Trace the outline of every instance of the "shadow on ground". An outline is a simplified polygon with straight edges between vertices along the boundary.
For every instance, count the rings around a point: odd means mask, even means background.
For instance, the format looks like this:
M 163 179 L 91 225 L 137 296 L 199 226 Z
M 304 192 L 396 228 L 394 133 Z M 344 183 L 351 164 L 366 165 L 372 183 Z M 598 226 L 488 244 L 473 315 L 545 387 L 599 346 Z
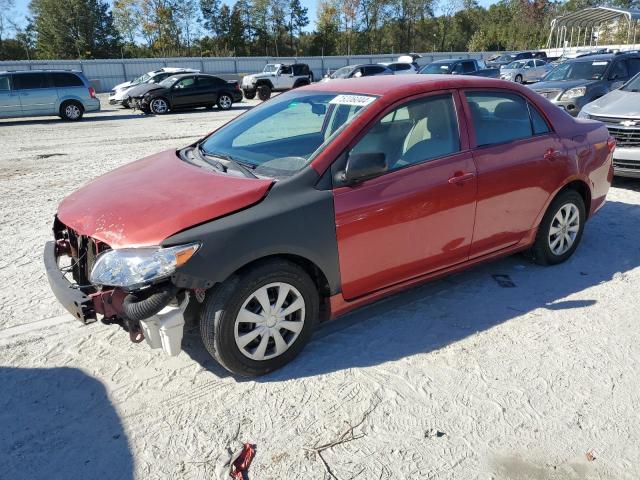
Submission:
M 0 367 L 0 477 L 13 480 L 96 479 L 133 479 L 133 459 L 121 422 L 101 383 L 78 369 L 68 368 L 34 369 L 8 368 Z
M 376 365 L 435 350 L 474 334 L 538 309 L 559 310 L 587 308 L 597 302 L 586 294 L 577 299 L 566 298 L 611 280 L 614 276 L 640 267 L 640 244 L 638 240 L 640 209 L 638 205 L 609 201 L 598 214 L 588 222 L 580 247 L 569 261 L 553 267 L 543 267 L 532 264 L 518 254 L 400 293 L 321 326 L 299 357 L 284 368 L 255 380 L 266 382 L 321 375 L 338 370 Z M 185 351 L 206 368 L 218 373 L 220 369 L 210 358 L 201 343 L 193 337 Z M 494 279 L 496 275 L 506 275 L 516 285 L 512 288 L 504 288 Z

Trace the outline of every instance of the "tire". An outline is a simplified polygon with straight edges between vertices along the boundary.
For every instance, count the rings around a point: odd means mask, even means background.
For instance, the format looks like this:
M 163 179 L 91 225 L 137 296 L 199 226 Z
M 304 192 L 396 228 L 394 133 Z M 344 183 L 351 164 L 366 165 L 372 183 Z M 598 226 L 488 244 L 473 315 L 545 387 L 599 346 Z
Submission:
M 584 201 L 581 195 L 573 190 L 567 190 L 560 193 L 553 201 L 547 210 L 539 226 L 535 241 L 531 249 L 527 252 L 529 257 L 536 263 L 542 265 L 554 265 L 566 261 L 574 252 L 580 243 L 586 219 L 586 213 Z M 565 218 L 567 213 L 569 222 L 563 223 L 561 218 Z M 571 221 L 577 214 L 578 225 Z M 559 228 L 559 234 L 551 231 Z M 565 246 L 570 243 L 569 248 Z
M 514 82 L 522 84 L 523 82 L 523 76 L 521 74 L 517 74 L 514 80 Z
M 123 100 L 121 104 L 122 107 L 126 109 L 130 109 L 131 108 L 128 100 Z
M 293 89 L 309 85 L 309 82 L 306 80 L 302 80 L 295 83 L 292 88 Z
M 233 100 L 231 96 L 228 94 L 224 93 L 220 95 L 219 96 L 216 103 L 218 108 L 221 110 L 229 110 L 232 108 Z
M 263 101 L 265 101 L 269 99 L 271 95 L 272 90 L 271 89 L 268 85 L 262 85 L 257 88 L 257 94 L 259 99 Z
M 167 100 L 163 97 L 158 97 L 160 98 L 155 98 L 150 101 L 149 106 L 150 111 L 155 114 L 161 114 L 159 115 L 166 114 L 169 110 L 169 104 Z
M 225 369 L 238 376 L 256 376 L 265 374 L 283 366 L 296 357 L 308 341 L 316 327 L 319 319 L 319 295 L 314 283 L 307 273 L 295 264 L 285 260 L 270 260 L 256 265 L 241 273 L 235 274 L 223 283 L 213 288 L 208 294 L 201 314 L 200 325 L 201 336 L 206 349 Z M 264 293 L 261 297 L 269 303 L 270 307 L 277 308 L 280 294 L 286 287 L 289 292 L 280 303 L 285 308 L 298 308 L 283 317 L 264 314 L 265 310 L 256 297 L 259 292 Z M 279 344 L 282 351 L 278 354 L 276 335 L 285 342 Z M 263 326 L 245 321 L 255 319 L 265 322 Z M 251 335 L 250 339 L 242 339 L 242 335 Z M 281 322 L 286 322 L 287 326 L 278 327 Z
M 80 102 L 73 100 L 63 102 L 60 107 L 59 114 L 62 119 L 66 121 L 78 121 L 82 118 L 84 113 L 84 107 Z
M 244 90 L 243 93 L 245 98 L 249 100 L 254 99 L 256 95 L 256 91 L 254 90 Z

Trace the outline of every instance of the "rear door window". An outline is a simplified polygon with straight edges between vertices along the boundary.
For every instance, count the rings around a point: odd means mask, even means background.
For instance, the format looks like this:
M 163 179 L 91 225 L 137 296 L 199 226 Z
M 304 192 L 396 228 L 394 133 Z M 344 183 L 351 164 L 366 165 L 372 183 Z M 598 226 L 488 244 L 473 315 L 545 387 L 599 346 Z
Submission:
M 72 73 L 56 72 L 52 72 L 50 75 L 52 76 L 54 87 L 83 87 L 84 85 L 83 81 L 76 75 Z
M 365 75 L 375 75 L 380 73 L 384 71 L 386 67 L 378 66 L 369 66 L 365 67 Z
M 518 95 L 506 92 L 465 92 L 475 130 L 477 146 L 484 146 L 509 142 L 530 137 L 534 134 L 528 106 L 526 101 Z
M 10 86 L 9 77 L 8 75 L 2 75 L 4 76 L 0 76 L 0 92 L 4 91 L 8 91 L 10 90 Z
M 198 77 L 198 84 L 200 88 L 214 88 L 223 84 L 224 82 L 223 80 L 216 77 Z
M 17 90 L 37 89 L 44 88 L 49 88 L 48 76 L 43 72 L 41 73 L 30 73 L 18 74 L 14 75 L 14 83 Z
M 475 71 L 475 63 L 472 61 L 465 61 L 463 62 L 462 63 L 463 73 L 471 73 Z

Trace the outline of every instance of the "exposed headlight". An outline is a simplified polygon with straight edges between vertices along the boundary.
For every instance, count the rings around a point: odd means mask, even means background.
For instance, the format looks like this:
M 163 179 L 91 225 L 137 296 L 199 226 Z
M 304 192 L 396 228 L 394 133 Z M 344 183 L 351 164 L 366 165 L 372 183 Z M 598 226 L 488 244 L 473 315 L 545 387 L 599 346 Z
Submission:
M 196 243 L 166 248 L 156 247 L 129 248 L 109 250 L 99 255 L 90 275 L 91 284 L 132 288 L 142 286 L 153 281 L 168 277 L 179 267 L 183 265 L 190 259 L 200 246 Z
M 563 93 L 560 99 L 571 99 L 581 97 L 585 95 L 586 91 L 586 87 L 575 87 L 577 88 L 572 88 L 568 90 Z

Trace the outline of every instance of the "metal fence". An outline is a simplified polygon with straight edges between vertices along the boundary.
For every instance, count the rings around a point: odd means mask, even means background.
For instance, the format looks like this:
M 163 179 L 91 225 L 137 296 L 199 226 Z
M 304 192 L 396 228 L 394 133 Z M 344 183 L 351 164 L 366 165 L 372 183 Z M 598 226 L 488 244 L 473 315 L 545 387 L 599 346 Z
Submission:
M 317 80 L 329 70 L 352 64 L 390 62 L 397 60 L 398 55 L 386 54 L 380 55 L 306 57 L 189 57 L 129 59 L 71 60 L 0 61 L 0 71 L 47 69 L 69 69 L 82 71 L 99 93 L 109 91 L 115 85 L 132 79 L 150 71 L 165 67 L 180 67 L 197 69 L 204 73 L 216 74 L 229 79 L 238 78 L 247 74 L 260 72 L 267 63 L 288 63 L 299 62 L 308 64 Z M 451 52 L 447 53 L 426 53 L 417 61 L 421 66 L 437 59 L 454 58 L 468 58 L 483 59 L 498 52 Z

